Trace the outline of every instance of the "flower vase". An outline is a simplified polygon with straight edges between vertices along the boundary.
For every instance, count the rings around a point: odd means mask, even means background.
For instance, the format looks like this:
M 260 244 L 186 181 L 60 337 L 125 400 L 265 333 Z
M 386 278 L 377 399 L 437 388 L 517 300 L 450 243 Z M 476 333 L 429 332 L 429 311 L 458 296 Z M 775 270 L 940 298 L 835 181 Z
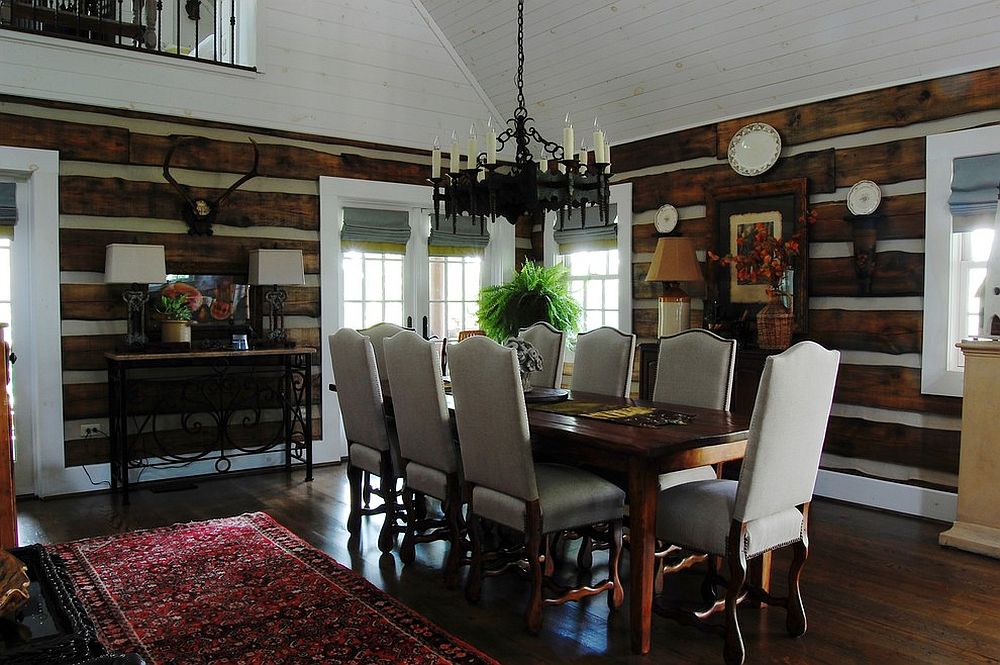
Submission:
M 783 303 L 783 292 L 768 290 L 769 301 L 758 313 L 756 317 L 758 346 L 762 349 L 784 349 L 790 346 L 794 327 L 794 316 Z

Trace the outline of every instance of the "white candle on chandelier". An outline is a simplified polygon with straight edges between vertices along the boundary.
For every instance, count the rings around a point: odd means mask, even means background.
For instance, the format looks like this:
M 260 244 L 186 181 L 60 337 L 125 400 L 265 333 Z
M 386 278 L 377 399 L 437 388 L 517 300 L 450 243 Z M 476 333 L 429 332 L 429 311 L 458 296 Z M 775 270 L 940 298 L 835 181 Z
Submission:
M 458 142 L 456 132 L 453 130 L 451 138 L 450 165 L 450 173 L 458 173 L 461 169 L 460 160 L 461 160 Z
M 488 122 L 488 129 L 486 141 L 487 160 L 487 164 L 492 165 L 497 164 L 497 136 L 494 124 L 493 117 L 491 116 Z
M 434 143 L 432 149 L 432 178 L 440 178 L 442 156 L 439 141 L 439 137 L 435 137 Z
M 586 166 L 588 159 L 588 152 L 583 142 L 581 140 L 580 149 L 577 155 L 577 159 L 581 166 Z
M 564 159 L 568 160 L 573 158 L 574 136 L 574 131 L 571 123 L 569 114 L 567 113 L 565 117 L 565 123 L 563 131 L 563 139 Z
M 605 157 L 605 163 L 608 164 L 607 170 L 610 171 L 611 167 L 611 145 L 610 141 L 608 141 L 605 135 L 605 145 L 604 149 Z
M 470 127 L 469 137 L 467 145 L 467 168 L 472 169 L 478 168 L 477 160 L 478 156 L 478 142 L 474 123 Z
M 549 168 L 548 164 L 548 160 L 544 158 L 540 158 L 539 163 L 539 171 L 542 173 L 547 173 Z
M 597 117 L 595 117 L 594 123 L 593 140 L 594 144 L 595 160 L 598 163 L 603 163 L 606 161 L 605 140 L 605 136 L 599 125 Z

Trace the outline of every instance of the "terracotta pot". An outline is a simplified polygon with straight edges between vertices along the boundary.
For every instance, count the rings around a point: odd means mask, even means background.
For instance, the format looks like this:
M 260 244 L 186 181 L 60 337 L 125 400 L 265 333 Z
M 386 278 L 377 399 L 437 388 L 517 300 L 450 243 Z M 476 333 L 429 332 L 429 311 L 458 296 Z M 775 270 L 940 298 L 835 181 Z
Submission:
M 782 302 L 783 295 L 779 292 L 769 293 L 769 302 L 758 313 L 756 318 L 757 324 L 757 338 L 758 346 L 763 349 L 784 349 L 790 346 L 794 327 L 794 317 L 792 313 Z
M 191 330 L 190 321 L 176 320 L 166 320 L 161 322 L 161 341 L 165 343 L 191 343 Z

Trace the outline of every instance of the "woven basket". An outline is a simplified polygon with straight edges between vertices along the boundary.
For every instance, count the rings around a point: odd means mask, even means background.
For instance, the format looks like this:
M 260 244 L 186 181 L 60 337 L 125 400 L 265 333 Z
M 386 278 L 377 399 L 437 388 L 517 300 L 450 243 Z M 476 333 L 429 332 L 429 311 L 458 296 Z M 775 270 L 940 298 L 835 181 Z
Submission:
M 790 346 L 794 327 L 794 315 L 781 303 L 781 294 L 775 294 L 770 297 L 768 304 L 758 312 L 756 319 L 757 323 L 757 338 L 758 346 L 763 349 L 784 349 Z

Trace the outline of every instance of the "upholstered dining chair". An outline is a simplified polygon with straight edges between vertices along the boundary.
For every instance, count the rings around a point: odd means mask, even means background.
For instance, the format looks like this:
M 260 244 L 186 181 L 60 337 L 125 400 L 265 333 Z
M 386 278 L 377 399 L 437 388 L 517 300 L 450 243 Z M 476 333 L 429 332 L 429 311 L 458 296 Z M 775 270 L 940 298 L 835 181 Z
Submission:
M 730 406 L 736 355 L 736 341 L 723 338 L 710 331 L 702 329 L 690 329 L 673 335 L 660 338 L 657 365 L 653 394 L 653 401 L 721 410 L 728 410 Z M 715 470 L 710 466 L 704 466 L 660 475 L 660 490 L 683 482 L 717 477 Z
M 627 398 L 630 388 L 636 340 L 635 334 L 627 334 L 613 327 L 604 326 L 599 328 L 578 334 L 577 338 L 571 388 L 575 392 L 580 391 Z
M 394 432 L 386 423 L 381 385 L 377 371 L 373 344 L 369 338 L 353 329 L 342 328 L 329 337 L 330 351 L 340 408 L 348 444 L 348 476 L 350 488 L 350 513 L 347 528 L 352 535 L 358 535 L 361 515 L 385 513 L 385 519 L 378 540 L 380 550 L 387 553 L 392 549 L 398 529 L 396 512 L 397 506 L 396 486 L 400 473 L 399 451 Z M 383 506 L 374 508 L 362 507 L 363 472 L 380 477 L 378 494 L 383 498 Z
M 532 386 L 551 388 L 560 388 L 562 384 L 563 367 L 565 346 L 564 333 L 545 321 L 540 321 L 519 330 L 518 336 L 531 344 L 539 353 L 542 357 L 542 370 L 531 374 L 530 382 Z
M 406 529 L 400 549 L 400 557 L 404 564 L 412 563 L 415 556 L 415 544 L 447 539 L 451 544 L 445 567 L 445 580 L 449 585 L 454 584 L 463 551 L 460 532 L 462 519 L 461 468 L 458 446 L 452 435 L 448 408 L 445 399 L 441 366 L 441 341 L 424 340 L 415 332 L 405 331 L 385 340 L 386 362 L 404 480 L 404 502 L 407 512 Z M 422 519 L 415 507 L 414 491 L 440 499 L 445 516 L 444 525 L 440 520 Z
M 744 663 L 745 651 L 737 616 L 737 604 L 745 598 L 787 608 L 786 628 L 793 637 L 806 633 L 806 620 L 799 583 L 808 552 L 808 524 L 809 510 L 831 407 L 840 354 L 808 340 L 766 360 L 751 420 L 748 442 L 739 480 L 711 479 L 683 483 L 659 492 L 656 528 L 658 538 L 685 550 L 710 554 L 709 563 L 724 555 L 728 562 L 729 578 L 727 583 L 710 564 L 706 580 L 708 588 L 725 585 L 727 594 L 703 612 L 693 613 L 660 606 L 656 611 L 686 623 L 699 623 L 713 613 L 724 610 L 725 663 L 732 665 Z M 788 596 L 778 599 L 747 579 L 748 560 L 787 545 L 794 549 L 788 575 Z
M 358 330 L 360 333 L 370 338 L 374 350 L 379 379 L 384 380 L 387 378 L 385 361 L 384 344 L 385 340 L 392 337 L 402 331 L 412 329 L 388 322 L 380 322 L 370 327 Z
M 527 563 L 531 578 L 531 593 L 526 615 L 527 630 L 536 634 L 542 626 L 542 606 L 557 604 L 607 591 L 609 607 L 619 607 L 624 597 L 618 573 L 621 550 L 624 492 L 612 483 L 582 469 L 556 464 L 534 463 L 524 399 L 515 351 L 484 337 L 474 337 L 457 344 L 450 352 L 451 379 L 465 480 L 472 556 L 465 594 L 470 603 L 479 601 L 483 576 L 496 575 L 509 566 L 486 569 L 487 563 L 498 563 L 497 553 L 484 554 L 480 520 L 485 519 L 525 534 Z M 600 522 L 610 523 L 611 543 L 608 579 L 583 588 L 559 589 L 558 596 L 544 597 L 543 585 L 554 587 L 547 535 Z

